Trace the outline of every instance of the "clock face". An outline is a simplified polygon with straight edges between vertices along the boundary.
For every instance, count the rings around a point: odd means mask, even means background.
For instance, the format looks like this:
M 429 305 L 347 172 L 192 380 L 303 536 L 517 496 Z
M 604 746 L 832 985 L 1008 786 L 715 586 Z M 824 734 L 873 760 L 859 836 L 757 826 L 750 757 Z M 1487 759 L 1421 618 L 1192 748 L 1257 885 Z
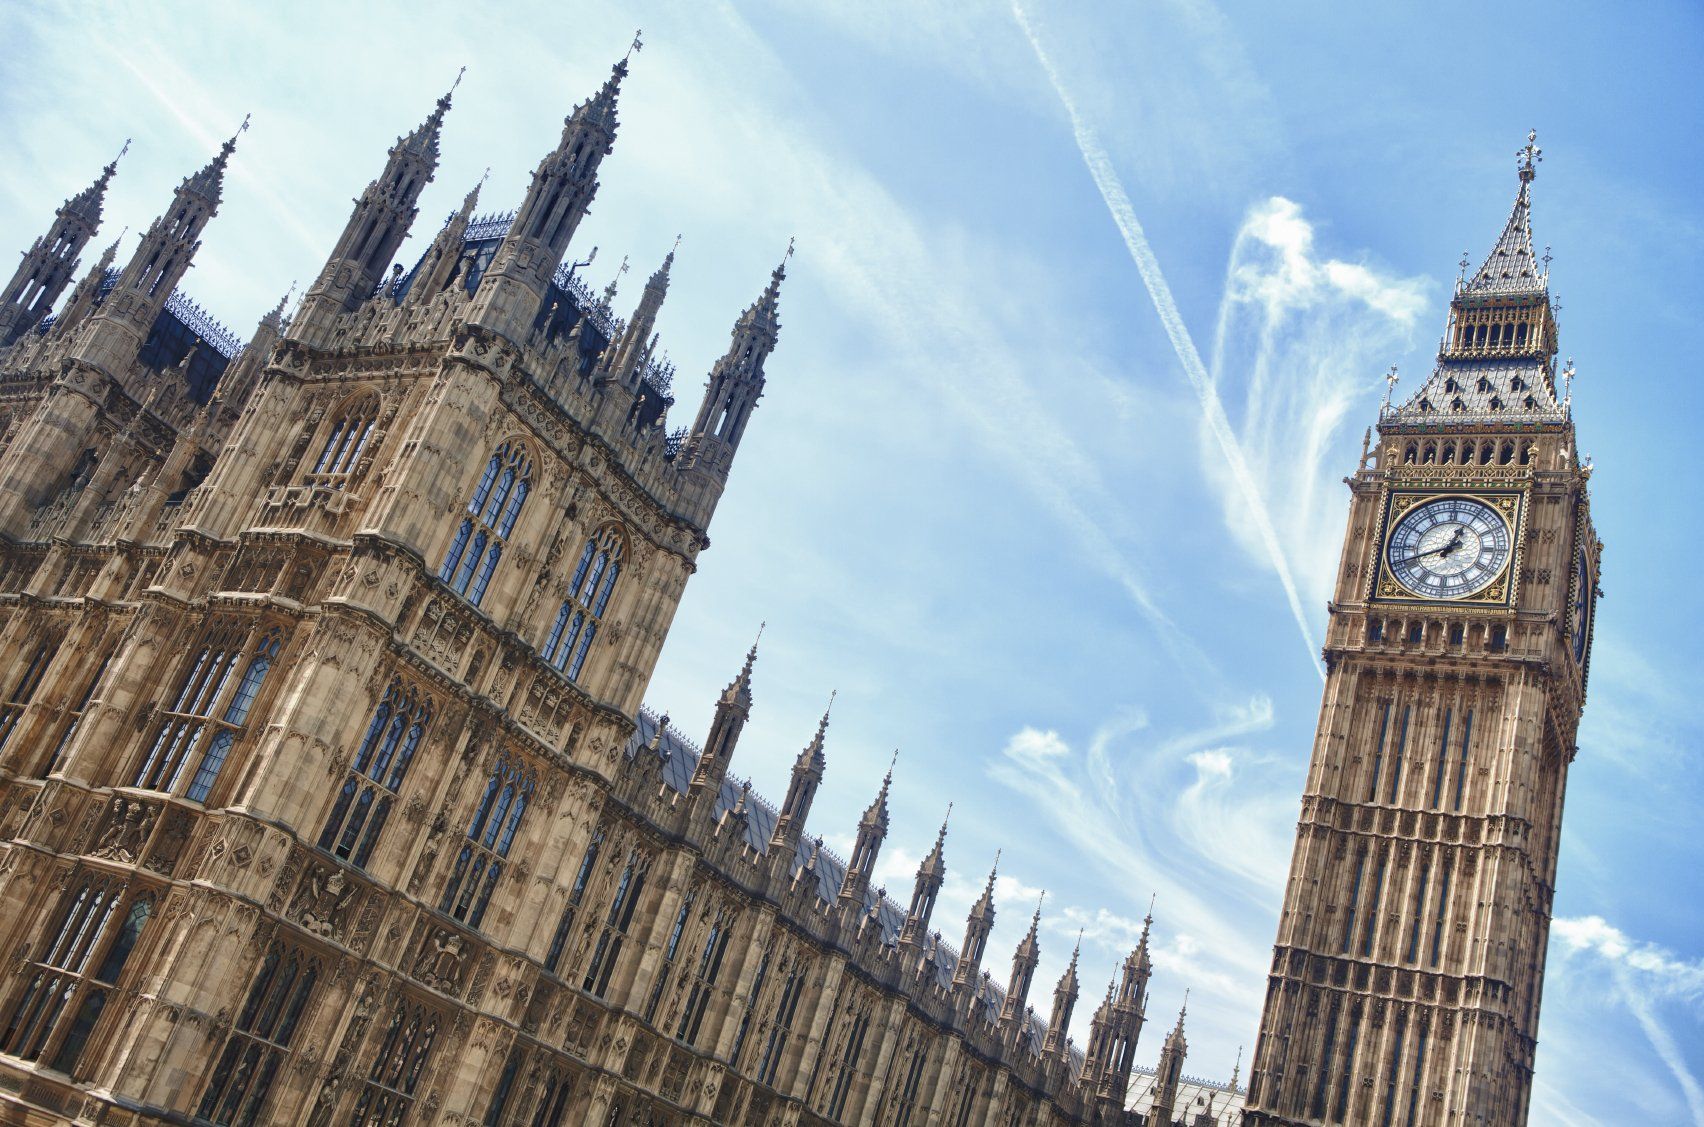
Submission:
M 1577 665 L 1583 663 L 1588 641 L 1593 602 L 1594 588 L 1588 557 L 1583 547 L 1577 552 L 1575 583 L 1575 596 L 1570 623 L 1572 650 Z
M 1392 575 L 1411 593 L 1426 599 L 1463 599 L 1485 590 L 1505 569 L 1512 553 L 1512 538 L 1508 524 L 1500 513 L 1485 502 L 1465 497 L 1443 497 L 1423 502 L 1403 514 L 1389 535 L 1385 555 Z

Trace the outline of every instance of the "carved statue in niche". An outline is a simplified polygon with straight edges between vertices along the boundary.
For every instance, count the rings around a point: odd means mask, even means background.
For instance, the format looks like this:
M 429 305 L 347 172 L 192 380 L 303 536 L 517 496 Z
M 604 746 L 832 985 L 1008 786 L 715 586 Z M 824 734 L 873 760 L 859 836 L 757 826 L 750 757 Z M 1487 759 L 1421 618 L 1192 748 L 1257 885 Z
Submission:
M 452 991 L 458 986 L 466 953 L 464 942 L 460 935 L 452 931 L 440 930 L 434 932 L 423 946 L 415 967 L 415 976 L 428 985 L 441 990 Z
M 92 855 L 127 863 L 134 863 L 144 846 L 156 812 L 144 803 L 119 797 L 112 801 L 110 820 Z
M 296 918 L 307 931 L 322 937 L 332 937 L 342 929 L 352 903 L 359 890 L 350 884 L 340 868 L 315 868 L 309 871 L 297 899 Z

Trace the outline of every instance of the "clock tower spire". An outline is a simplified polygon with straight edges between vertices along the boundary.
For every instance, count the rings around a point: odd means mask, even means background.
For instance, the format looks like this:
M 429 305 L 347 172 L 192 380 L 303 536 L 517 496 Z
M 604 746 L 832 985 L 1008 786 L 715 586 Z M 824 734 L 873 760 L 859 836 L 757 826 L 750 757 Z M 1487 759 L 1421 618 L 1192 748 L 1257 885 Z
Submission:
M 1566 778 L 1584 697 L 1599 556 L 1569 397 L 1558 393 L 1556 317 L 1548 286 L 1549 255 L 1535 256 L 1531 227 L 1532 187 L 1541 153 L 1532 133 L 1517 154 L 1519 185 L 1510 218 L 1481 267 L 1457 280 L 1433 372 L 1405 401 L 1381 407 L 1376 447 L 1352 479 L 1347 541 L 1333 598 L 1325 652 L 1328 674 L 1251 1077 L 1247 1124 L 1419 1123 L 1514 1124 L 1526 1122 Z

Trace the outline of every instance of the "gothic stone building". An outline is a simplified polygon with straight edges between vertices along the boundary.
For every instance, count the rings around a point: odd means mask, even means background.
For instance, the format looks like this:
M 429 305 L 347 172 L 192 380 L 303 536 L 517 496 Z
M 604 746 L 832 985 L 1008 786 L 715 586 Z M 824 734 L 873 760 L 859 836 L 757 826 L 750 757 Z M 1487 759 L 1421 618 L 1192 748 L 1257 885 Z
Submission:
M 1587 488 L 1591 467 L 1578 456 L 1569 390 L 1573 367 L 1557 372 L 1557 329 L 1546 267 L 1534 254 L 1529 199 L 1539 152 L 1528 135 L 1513 212 L 1485 264 L 1457 282 L 1434 372 L 1404 405 L 1386 406 L 1350 485 L 1351 505 L 1326 647 L 1328 676 L 1252 1071 L 1246 1121 L 1253 1124 L 1505 1125 L 1526 1120 L 1566 779 L 1585 693 L 1601 544 L 1593 533 Z
M 737 321 L 691 426 L 668 431 L 671 375 L 653 332 L 673 254 L 623 321 L 584 286 L 565 254 L 611 152 L 625 59 L 596 94 L 573 110 L 513 214 L 475 217 L 476 188 L 410 272 L 392 264 L 435 169 L 448 96 L 390 151 L 291 319 L 280 304 L 242 347 L 177 292 L 217 205 L 236 138 L 181 185 L 121 268 L 116 243 L 71 287 L 114 168 L 64 206 L 0 297 L 0 983 L 0 1118 L 9 1123 L 416 1124 L 1170 1124 L 1181 1115 L 1182 1020 L 1140 1114 L 1125 1109 L 1150 972 L 1146 938 L 1118 970 L 1080 1051 L 1065 1036 L 1079 992 L 1074 958 L 1043 1022 L 1032 1010 L 1035 919 L 1002 989 L 984 968 L 994 911 L 992 876 L 955 951 L 931 918 L 944 873 L 944 828 L 903 908 L 870 887 L 888 825 L 885 779 L 844 862 L 825 850 L 807 821 L 825 766 L 826 717 L 801 754 L 778 809 L 728 775 L 751 706 L 752 654 L 721 698 L 701 749 L 639 705 L 765 381 L 785 263 Z

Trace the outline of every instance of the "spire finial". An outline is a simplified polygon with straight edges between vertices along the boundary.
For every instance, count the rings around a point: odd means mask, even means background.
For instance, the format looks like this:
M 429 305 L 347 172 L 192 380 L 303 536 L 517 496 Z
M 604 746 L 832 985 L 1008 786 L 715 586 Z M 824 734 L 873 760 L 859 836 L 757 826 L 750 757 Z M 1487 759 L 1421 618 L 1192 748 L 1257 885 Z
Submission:
M 950 817 L 953 807 L 953 802 L 949 801 L 943 821 L 938 832 L 936 845 L 938 849 L 944 843 L 944 839 L 947 833 Z
M 760 622 L 759 630 L 748 652 L 745 662 L 745 672 L 748 677 L 754 663 L 760 641 L 766 625 L 766 620 Z
M 1032 917 L 1032 921 L 1031 930 L 1034 931 L 1039 922 L 1039 919 L 1047 892 L 1044 888 L 1038 896 L 1038 902 Z
M 1081 927 L 1075 944 L 1071 961 L 1073 966 L 1077 963 L 1080 953 L 1082 942 L 1086 929 Z
M 225 146 L 228 151 L 234 148 L 238 137 L 249 129 L 252 118 L 252 113 L 245 113 L 245 116 L 241 124 Z
M 1237 1091 L 1241 1057 L 1245 1046 L 1239 1045 L 1236 1060 L 1230 1080 L 1229 1087 L 1234 1094 Z
M 1392 364 L 1388 372 L 1384 378 L 1387 385 L 1381 406 L 1381 415 L 1388 412 L 1390 408 L 1392 395 L 1399 380 L 1398 365 Z
M 1542 159 L 1542 150 L 1536 144 L 1536 130 L 1529 130 L 1526 145 L 1516 151 L 1520 178 L 1523 183 L 1530 183 L 1535 176 L 1536 166 Z
M 464 65 L 460 67 L 457 75 L 445 97 L 446 102 L 451 97 L 459 86 L 468 68 Z
M 672 258 L 675 252 L 677 251 L 682 239 L 682 235 L 678 232 L 673 245 L 671 248 L 670 257 Z
M 618 284 L 621 278 L 629 269 L 629 257 L 625 254 L 620 265 L 603 292 L 604 301 L 606 305 L 613 302 L 617 292 Z
M 1562 374 L 1564 383 L 1564 393 L 1563 409 L 1565 413 L 1569 413 L 1571 406 L 1571 386 L 1576 374 L 1573 359 L 1569 356 Z
M 641 51 L 644 45 L 642 41 L 642 28 L 636 31 L 627 53 L 623 58 L 623 62 L 626 63 L 634 53 Z
M 885 792 L 891 784 L 894 768 L 897 762 L 898 749 L 896 747 L 892 754 L 889 767 L 884 777 L 882 790 Z

